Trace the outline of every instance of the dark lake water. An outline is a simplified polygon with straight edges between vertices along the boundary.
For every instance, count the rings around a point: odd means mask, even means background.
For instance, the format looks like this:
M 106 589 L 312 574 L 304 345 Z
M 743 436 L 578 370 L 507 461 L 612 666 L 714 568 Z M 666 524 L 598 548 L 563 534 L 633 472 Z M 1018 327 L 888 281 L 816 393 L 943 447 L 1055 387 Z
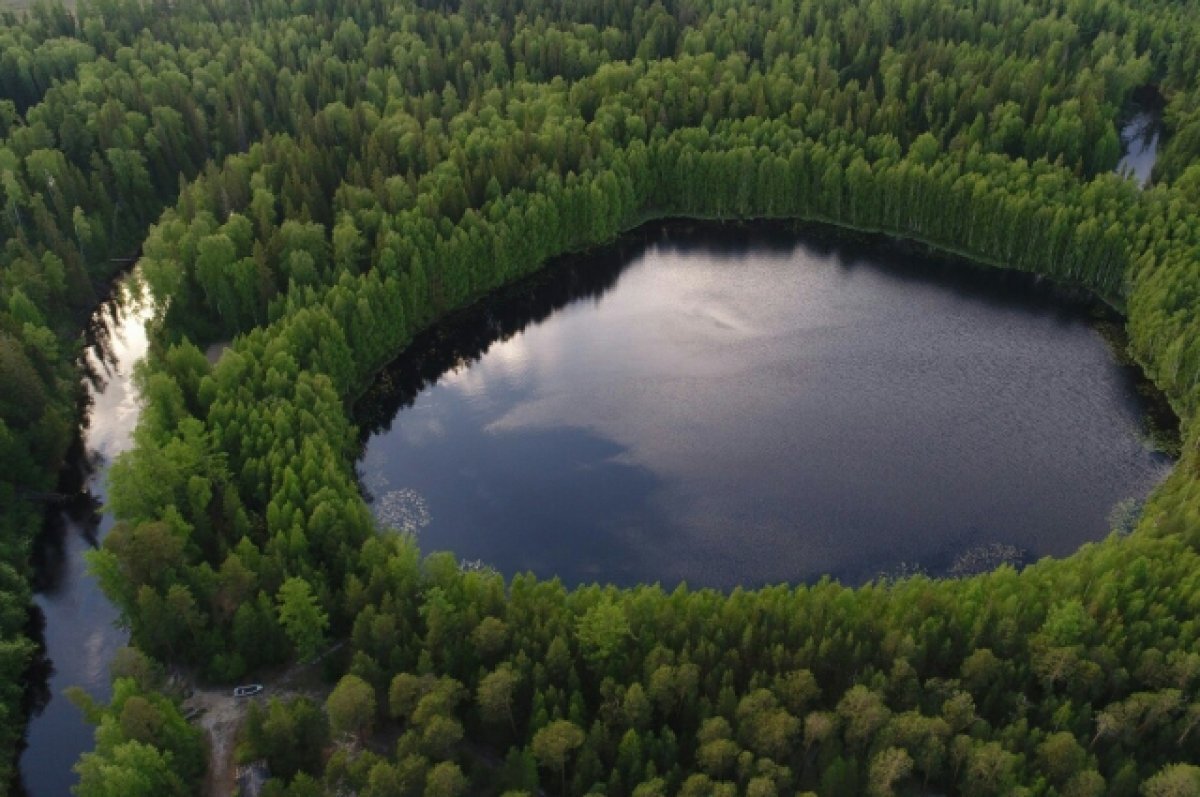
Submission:
M 153 309 L 136 294 L 136 276 L 118 282 L 111 297 L 98 308 L 88 327 L 84 369 L 91 403 L 73 470 L 78 482 L 78 496 L 68 505 L 51 512 L 34 550 L 36 603 L 44 618 L 43 636 L 48 667 L 45 680 L 33 685 L 40 708 L 27 726 L 27 745 L 19 764 L 24 792 L 35 797 L 65 797 L 77 779 L 71 768 L 83 752 L 94 749 L 93 727 L 85 723 L 79 710 L 62 695 L 67 686 L 80 686 L 100 700 L 110 696 L 109 664 L 116 650 L 127 642 L 127 635 L 115 625 L 118 613 L 86 570 L 83 554 L 97 545 L 113 524 L 112 516 L 101 511 L 106 495 L 108 466 L 116 455 L 127 448 L 141 407 L 131 379 L 133 366 L 147 351 L 145 324 Z
M 1063 555 L 1108 533 L 1114 505 L 1144 496 L 1172 465 L 1145 440 L 1146 402 L 1138 395 L 1136 370 L 1121 365 L 1094 325 L 1097 308 L 1026 275 L 977 269 L 882 245 L 837 243 L 777 229 L 687 229 L 673 224 L 625 241 L 599 255 L 566 259 L 534 281 L 478 306 L 426 335 L 385 372 L 357 408 L 365 439 L 359 475 L 379 517 L 415 531 L 424 551 L 446 550 L 509 574 L 526 570 L 572 583 L 595 581 L 720 587 L 813 580 L 826 573 L 849 582 L 919 569 L 934 574 L 974 570 L 1001 560 Z

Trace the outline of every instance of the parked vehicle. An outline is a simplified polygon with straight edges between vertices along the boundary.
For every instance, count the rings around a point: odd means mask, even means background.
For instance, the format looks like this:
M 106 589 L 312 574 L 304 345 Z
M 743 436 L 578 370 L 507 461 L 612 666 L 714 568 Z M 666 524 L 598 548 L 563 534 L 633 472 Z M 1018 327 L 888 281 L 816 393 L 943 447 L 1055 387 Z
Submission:
M 257 695 L 264 691 L 264 686 L 261 684 L 251 684 L 236 687 L 233 691 L 234 698 L 245 698 Z

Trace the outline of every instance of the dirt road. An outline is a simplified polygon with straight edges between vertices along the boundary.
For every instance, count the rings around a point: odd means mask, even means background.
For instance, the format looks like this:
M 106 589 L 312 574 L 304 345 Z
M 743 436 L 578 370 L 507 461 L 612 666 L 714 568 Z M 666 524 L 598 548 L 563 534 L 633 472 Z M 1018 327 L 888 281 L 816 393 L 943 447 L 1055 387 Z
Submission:
M 211 690 L 196 689 L 183 705 L 185 712 L 202 711 L 195 723 L 205 731 L 209 744 L 209 763 L 206 793 L 214 797 L 227 797 L 234 792 L 233 748 L 251 699 L 238 700 L 233 698 L 231 689 Z
M 261 694 L 251 698 L 234 698 L 232 687 L 204 688 L 193 686 L 190 695 L 182 703 L 184 714 L 198 714 L 193 722 L 205 731 L 209 744 L 209 763 L 205 793 L 211 797 L 230 797 L 234 792 L 236 784 L 236 770 L 234 754 L 238 737 L 252 702 L 265 702 L 272 698 L 285 699 L 305 695 L 319 704 L 323 703 L 332 687 L 322 682 L 318 676 L 319 659 L 294 666 L 274 676 L 260 681 L 266 687 Z M 321 657 L 327 656 L 340 648 L 340 643 Z

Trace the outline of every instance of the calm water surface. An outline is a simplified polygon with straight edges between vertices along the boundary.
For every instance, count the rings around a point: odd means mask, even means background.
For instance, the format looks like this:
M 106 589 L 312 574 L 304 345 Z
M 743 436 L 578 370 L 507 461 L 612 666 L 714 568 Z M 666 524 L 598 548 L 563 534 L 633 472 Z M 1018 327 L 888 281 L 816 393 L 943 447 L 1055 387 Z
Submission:
M 78 709 L 62 695 L 67 686 L 80 686 L 97 698 L 106 699 L 110 695 L 109 664 L 115 651 L 128 640 L 125 632 L 116 628 L 117 612 L 86 570 L 83 554 L 97 545 L 113 524 L 112 516 L 100 510 L 106 499 L 108 466 L 118 453 L 128 448 L 141 405 L 131 380 L 133 366 L 147 351 L 145 324 L 153 309 L 137 295 L 135 273 L 116 284 L 112 297 L 98 308 L 89 326 L 84 366 L 91 405 L 81 436 L 82 451 L 76 464 L 81 492 L 70 505 L 52 513 L 35 549 L 36 584 L 35 602 L 44 616 L 45 655 L 53 669 L 45 683 L 38 685 L 44 706 L 31 720 L 27 733 L 28 746 L 19 762 L 23 786 L 33 797 L 65 797 L 77 779 L 71 768 L 82 753 L 94 748 L 93 727 L 85 723 Z
M 1172 464 L 1143 441 L 1144 406 L 1135 389 L 1136 374 L 1121 366 L 1093 326 L 1090 310 L 1024 275 L 972 269 L 878 246 L 839 245 L 778 231 L 664 231 L 625 243 L 601 255 L 561 262 L 539 281 L 479 306 L 424 337 L 385 373 L 357 410 L 367 433 L 359 474 L 378 514 L 393 525 L 415 530 L 424 551 L 445 549 L 509 573 L 527 570 L 569 582 L 659 582 L 721 587 L 813 580 L 826 573 L 851 582 L 918 567 L 935 574 L 977 559 L 980 546 L 1004 546 L 1025 558 L 1064 554 L 1107 534 L 1114 503 L 1144 496 Z
M 1161 131 L 1161 116 L 1159 111 L 1153 109 L 1137 111 L 1133 116 L 1122 128 L 1120 136 L 1124 153 L 1116 171 L 1120 174 L 1131 176 L 1141 186 L 1145 187 L 1149 183 L 1156 160 Z

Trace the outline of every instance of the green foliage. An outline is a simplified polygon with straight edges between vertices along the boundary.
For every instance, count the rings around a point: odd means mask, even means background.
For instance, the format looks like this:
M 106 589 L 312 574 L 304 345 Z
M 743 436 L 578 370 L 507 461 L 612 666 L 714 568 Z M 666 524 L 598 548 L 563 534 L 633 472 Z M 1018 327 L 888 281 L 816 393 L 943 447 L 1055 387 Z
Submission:
M 277 597 L 279 620 L 301 660 L 310 659 L 320 652 L 325 640 L 325 632 L 328 627 L 328 617 L 322 610 L 308 582 L 300 578 L 289 578 L 280 588 Z
M 303 772 L 312 775 L 320 774 L 322 757 L 330 739 L 330 722 L 322 709 L 307 698 L 296 698 L 285 701 L 272 699 L 265 710 L 257 703 L 251 706 L 246 725 L 246 738 L 255 759 L 264 757 L 273 776 L 290 780 L 297 774 Z
M 426 785 L 423 793 L 424 797 L 460 797 L 468 793 L 469 783 L 457 764 L 447 761 L 443 761 L 432 767 L 426 777 Z
M 335 733 L 350 734 L 363 738 L 368 736 L 375 721 L 376 709 L 375 691 L 371 685 L 354 675 L 345 675 L 338 683 L 327 699 L 325 707 L 329 717 L 330 726 Z
M 1147 781 L 1141 789 L 1141 794 L 1145 797 L 1181 797 L 1185 795 L 1196 794 L 1200 789 L 1200 768 L 1189 764 L 1175 764 L 1165 768 Z
M 100 752 L 86 753 L 78 764 L 79 783 L 73 792 L 79 797 L 158 797 L 162 795 L 186 795 L 192 793 L 173 770 L 171 756 L 148 744 L 130 741 Z
M 484 676 L 480 681 L 477 691 L 477 701 L 482 719 L 486 722 L 495 724 L 508 723 L 516 730 L 513 706 L 516 688 L 519 682 L 518 677 L 509 665 L 505 664 Z
M 576 630 L 579 642 L 587 659 L 597 664 L 602 664 L 618 653 L 630 631 L 629 624 L 621 607 L 613 603 L 605 601 L 591 608 L 580 617 Z
M 559 773 L 563 782 L 563 791 L 566 792 L 566 767 L 571 754 L 584 743 L 586 737 L 583 731 L 572 722 L 565 720 L 558 720 L 535 732 L 531 741 L 531 750 L 542 765 Z
M 203 781 L 205 762 L 202 733 L 184 720 L 174 702 L 152 691 L 145 691 L 133 678 L 117 678 L 113 686 L 113 697 L 107 705 L 88 704 L 88 718 L 97 724 L 95 750 L 84 755 L 75 767 L 81 778 L 74 792 L 81 797 L 104 797 L 168 795 L 186 796 L 197 793 L 197 785 Z

